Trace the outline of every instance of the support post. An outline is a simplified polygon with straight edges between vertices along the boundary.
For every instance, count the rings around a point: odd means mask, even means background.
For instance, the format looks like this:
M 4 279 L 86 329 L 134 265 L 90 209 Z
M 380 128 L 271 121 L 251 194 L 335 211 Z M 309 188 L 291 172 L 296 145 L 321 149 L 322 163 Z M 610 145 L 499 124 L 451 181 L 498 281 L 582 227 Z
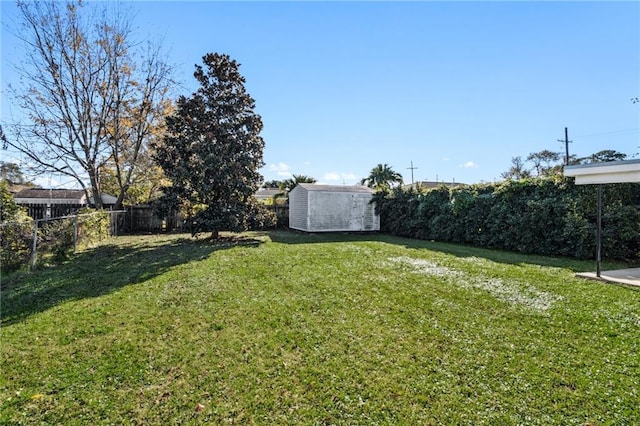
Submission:
M 565 136 L 564 140 L 558 139 L 558 142 L 564 143 L 565 147 L 565 151 L 564 166 L 569 165 L 569 143 L 573 142 L 568 140 L 568 135 L 568 129 L 569 128 L 565 127 Z
M 34 226 L 33 237 L 32 250 L 31 269 L 35 268 L 37 259 L 37 250 L 38 228 L 38 220 L 34 220 Z
M 597 188 L 597 214 L 596 237 L 596 275 L 599 279 L 601 275 L 601 255 L 602 221 L 602 185 L 598 183 Z
M 565 165 L 569 165 L 569 146 L 568 133 L 568 129 L 569 128 L 565 127 Z
M 413 162 L 411 160 L 411 165 L 408 169 L 412 170 L 411 171 L 411 181 L 412 187 L 414 184 L 414 175 L 413 171 L 418 168 L 413 166 Z
M 77 252 L 78 234 L 78 224 L 79 216 L 80 215 L 76 214 L 74 220 L 74 253 Z

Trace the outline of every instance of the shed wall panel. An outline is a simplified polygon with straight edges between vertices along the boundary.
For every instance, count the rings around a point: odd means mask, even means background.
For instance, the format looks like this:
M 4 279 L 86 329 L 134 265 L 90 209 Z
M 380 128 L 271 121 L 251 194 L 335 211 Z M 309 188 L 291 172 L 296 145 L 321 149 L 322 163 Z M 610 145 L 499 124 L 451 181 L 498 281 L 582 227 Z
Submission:
M 289 227 L 293 229 L 308 231 L 309 229 L 309 200 L 308 191 L 302 187 L 298 186 L 289 193 Z
M 340 193 L 310 192 L 309 219 L 309 229 L 312 231 L 359 231 L 363 230 L 364 218 L 364 211 L 370 197 L 364 196 L 360 194 Z

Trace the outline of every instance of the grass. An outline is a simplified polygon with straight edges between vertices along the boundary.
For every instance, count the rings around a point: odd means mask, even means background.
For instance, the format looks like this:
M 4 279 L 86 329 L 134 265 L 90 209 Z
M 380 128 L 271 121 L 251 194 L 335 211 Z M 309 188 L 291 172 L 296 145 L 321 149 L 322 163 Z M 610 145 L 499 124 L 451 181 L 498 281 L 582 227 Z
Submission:
M 593 269 L 592 262 L 530 256 L 377 235 L 310 235 L 288 232 L 253 233 L 220 245 L 179 236 L 119 237 L 75 256 L 70 262 L 3 281 L 0 359 L 0 424 L 322 424 L 625 425 L 640 424 L 640 291 L 574 278 L 573 272 Z

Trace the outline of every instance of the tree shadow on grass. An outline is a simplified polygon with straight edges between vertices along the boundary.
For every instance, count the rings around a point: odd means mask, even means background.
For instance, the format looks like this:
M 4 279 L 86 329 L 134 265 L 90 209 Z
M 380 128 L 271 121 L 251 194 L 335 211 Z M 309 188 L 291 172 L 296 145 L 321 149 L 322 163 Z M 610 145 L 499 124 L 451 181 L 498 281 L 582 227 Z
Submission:
M 353 233 L 343 232 L 307 233 L 300 231 L 284 230 L 282 231 L 272 231 L 267 233 L 272 241 L 288 244 L 302 244 L 340 242 L 375 241 L 407 247 L 411 249 L 425 249 L 439 252 L 463 258 L 468 257 L 480 257 L 494 262 L 515 265 L 535 265 L 568 269 L 575 273 L 595 269 L 595 261 L 567 257 L 538 255 L 460 244 L 408 238 L 375 232 Z M 628 266 L 619 262 L 603 262 L 603 268 L 610 269 L 621 269 Z
M 215 241 L 207 240 L 196 240 L 180 237 L 160 241 L 142 240 L 134 244 L 120 244 L 117 239 L 111 244 L 106 244 L 84 251 L 59 265 L 16 276 L 2 283 L 0 302 L 0 325 L 5 326 L 20 322 L 31 316 L 67 301 L 101 296 L 126 286 L 140 283 L 162 274 L 177 265 L 204 260 L 216 251 L 239 246 L 257 246 L 263 242 L 258 240 L 249 238 L 228 238 Z

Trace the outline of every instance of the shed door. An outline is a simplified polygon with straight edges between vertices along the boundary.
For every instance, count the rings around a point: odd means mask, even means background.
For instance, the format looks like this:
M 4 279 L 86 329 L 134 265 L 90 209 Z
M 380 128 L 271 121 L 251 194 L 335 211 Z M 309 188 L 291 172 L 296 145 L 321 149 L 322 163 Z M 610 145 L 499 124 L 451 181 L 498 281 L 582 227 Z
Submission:
M 352 194 L 352 200 L 351 204 L 352 206 L 348 224 L 349 224 L 349 230 L 355 231 L 359 231 L 363 230 L 364 214 L 365 209 L 367 201 L 361 197 L 353 196 Z

